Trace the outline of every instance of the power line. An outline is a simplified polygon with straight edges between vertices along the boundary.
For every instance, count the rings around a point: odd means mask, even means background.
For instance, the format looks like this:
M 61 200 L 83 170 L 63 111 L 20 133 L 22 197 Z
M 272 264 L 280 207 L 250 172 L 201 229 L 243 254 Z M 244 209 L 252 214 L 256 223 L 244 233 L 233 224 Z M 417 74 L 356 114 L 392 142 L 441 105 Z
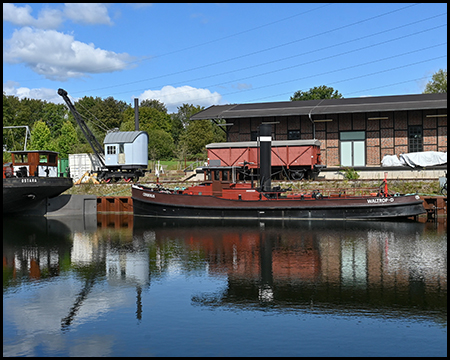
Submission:
M 334 85 L 335 84 L 358 79 L 364 77 L 376 75 L 382 73 L 407 67 L 434 60 L 442 58 L 444 58 L 448 55 L 445 55 L 441 56 L 425 60 L 413 63 L 398 67 L 388 69 L 376 72 L 347 79 L 337 81 L 330 83 L 330 85 Z M 289 94 L 292 94 L 292 92 L 288 92 L 288 93 L 279 94 L 262 98 L 256 99 L 253 101 L 260 100 L 266 98 L 271 98 L 277 96 Z M 276 84 L 270 85 L 265 87 L 273 86 L 289 82 L 297 81 L 300 79 L 294 79 L 294 80 L 283 82 Z M 309 89 L 307 89 L 302 89 L 302 91 L 305 91 Z M 382 86 L 379 88 L 385 87 L 387 86 Z M 367 89 L 367 90 L 371 90 L 372 89 Z M 393 85 L 388 85 L 391 86 Z
M 447 55 L 443 55 L 441 56 L 435 57 L 428 59 L 408 64 L 371 73 L 358 76 L 329 83 L 331 85 L 338 83 L 354 80 L 365 77 L 376 75 L 387 72 L 404 68 L 430 61 L 447 57 Z M 335 70 L 319 74 L 307 76 L 307 77 L 298 78 L 280 82 L 273 84 L 266 85 L 255 88 L 247 89 L 239 91 L 222 94 L 222 96 L 236 94 L 234 93 L 239 93 L 243 91 L 252 91 L 274 86 L 280 85 L 305 79 L 311 77 L 319 76 L 327 74 L 331 72 L 338 72 Z M 212 98 L 212 95 L 207 97 L 200 98 L 197 100 L 202 100 Z M 274 97 L 275 96 L 270 96 L 266 98 Z M 170 106 L 170 103 L 166 104 Z
M 401 39 L 423 33 L 429 31 L 434 30 L 441 27 L 446 26 L 446 24 L 438 26 L 413 33 L 396 38 L 384 41 L 379 43 L 373 44 L 356 49 L 351 50 L 335 55 L 333 55 L 319 59 L 320 60 L 315 59 L 301 64 L 298 64 L 280 69 L 241 78 L 230 81 L 220 83 L 205 85 L 204 88 L 209 88 L 249 79 L 291 69 L 320 61 L 328 60 L 336 57 L 363 50 L 367 48 L 371 48 Z M 417 50 L 413 50 L 402 54 L 389 57 L 379 60 L 374 60 L 363 64 L 355 65 L 338 70 L 339 71 L 345 70 L 356 67 L 373 63 L 392 58 L 397 57 L 431 48 L 444 45 L 447 43 L 440 43 L 442 44 L 435 45 Z M 179 91 L 181 92 L 176 92 L 166 95 L 170 95 L 183 94 L 191 91 Z M 329 73 L 335 72 L 337 70 L 319 74 L 322 75 Z M 146 89 L 134 89 L 133 91 L 141 91 Z M 319 75 L 312 75 L 301 79 L 317 76 Z M 115 95 L 120 93 L 115 93 Z
M 235 72 L 251 69 L 297 57 L 308 55 L 312 53 L 330 49 L 331 48 L 357 41 L 361 40 L 405 27 L 418 24 L 418 23 L 446 15 L 446 13 L 444 13 L 424 19 L 379 32 L 343 42 L 329 46 L 294 55 L 271 61 L 234 70 L 206 76 L 198 78 L 180 81 L 177 83 L 186 83 L 223 75 L 228 75 Z M 360 48 L 335 55 L 334 56 L 339 56 L 353 52 L 387 43 L 411 36 L 415 35 L 441 27 L 446 26 L 446 24 L 438 26 L 413 33 L 400 37 Z M 131 91 L 142 91 L 147 89 L 133 89 L 118 93 L 113 93 L 112 95 L 120 94 Z M 285 70 L 294 67 L 301 65 L 296 65 L 294 66 L 276 70 L 274 72 Z M 238 81 L 253 77 L 259 76 L 262 74 L 239 79 L 233 81 Z M 222 85 L 225 83 L 208 85 L 206 87 Z M 321 58 L 319 61 L 332 58 L 333 56 L 329 56 L 326 58 Z M 314 60 L 301 64 L 303 65 L 317 61 L 318 60 Z M 133 82 L 136 83 L 146 81 L 146 79 Z M 159 88 L 165 85 L 157 85 L 153 87 Z M 265 74 L 272 73 L 269 72 Z
M 361 20 L 329 30 L 316 34 L 305 37 L 281 44 L 260 50 L 242 55 L 208 64 L 199 66 L 185 70 L 183 70 L 150 78 L 143 79 L 131 82 L 114 85 L 100 88 L 90 89 L 85 91 L 94 91 L 113 88 L 114 87 L 120 87 L 126 85 L 153 80 L 166 77 L 180 74 L 191 71 L 197 70 L 216 65 L 221 64 L 246 57 L 258 54 L 272 50 L 289 45 L 314 38 L 320 36 L 324 35 L 353 26 L 369 21 L 401 11 L 419 4 L 412 4 L 407 6 Z M 77 91 L 79 92 L 73 92 L 76 94 L 84 91 Z

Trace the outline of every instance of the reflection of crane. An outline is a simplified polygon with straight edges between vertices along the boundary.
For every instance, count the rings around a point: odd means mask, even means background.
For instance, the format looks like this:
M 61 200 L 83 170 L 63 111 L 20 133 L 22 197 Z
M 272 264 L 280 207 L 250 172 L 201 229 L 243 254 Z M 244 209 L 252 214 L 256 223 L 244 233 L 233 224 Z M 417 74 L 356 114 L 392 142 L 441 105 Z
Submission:
M 61 324 L 62 330 L 67 330 L 68 328 L 71 324 L 74 318 L 77 313 L 83 302 L 86 298 L 93 286 L 95 282 L 95 276 L 90 277 L 92 278 L 87 279 L 85 285 L 79 294 L 74 304 L 70 310 L 68 316 L 67 316 L 61 320 Z
M 108 155 L 105 159 L 105 150 L 87 125 L 80 114 L 70 100 L 66 90 L 59 88 L 58 93 L 64 100 L 79 126 L 92 149 L 102 168 L 97 171 L 99 180 L 105 179 L 108 182 L 112 180 L 117 180 L 123 178 L 128 181 L 144 176 L 148 166 L 148 134 L 143 131 L 128 131 L 124 132 L 118 131 L 114 131 L 107 134 L 105 138 L 105 144 L 108 137 Z

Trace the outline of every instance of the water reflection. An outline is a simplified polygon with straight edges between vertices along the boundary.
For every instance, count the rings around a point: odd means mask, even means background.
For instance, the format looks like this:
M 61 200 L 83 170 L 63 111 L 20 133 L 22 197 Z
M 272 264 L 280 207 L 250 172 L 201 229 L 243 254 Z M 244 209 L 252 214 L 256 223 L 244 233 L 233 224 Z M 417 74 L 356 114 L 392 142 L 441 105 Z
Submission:
M 447 245 L 445 235 L 429 228 L 429 224 L 416 223 L 338 222 L 264 223 L 256 223 L 251 226 L 234 223 L 208 225 L 174 222 L 151 222 L 135 223 L 134 234 L 137 238 L 151 235 L 155 240 L 154 244 L 156 257 L 149 260 L 159 264 L 153 271 L 159 273 L 168 267 L 160 264 L 169 264 L 173 258 L 173 247 L 177 247 L 179 253 L 199 255 L 199 266 L 204 266 L 209 275 L 226 277 L 227 287 L 214 293 L 195 294 L 192 298 L 193 303 L 200 306 L 253 307 L 269 307 L 279 310 L 306 309 L 320 312 L 373 313 L 395 316 L 425 315 L 435 317 L 438 322 L 446 323 L 446 316 L 439 312 L 447 307 Z M 188 268 L 193 259 L 186 257 L 183 266 Z M 171 249 L 166 248 L 170 242 Z
M 52 320 L 52 327 L 66 331 L 88 319 L 113 311 L 129 301 L 122 290 L 132 288 L 135 300 L 135 318 L 141 322 L 143 309 L 142 296 L 143 289 L 151 292 L 151 284 L 174 274 L 205 276 L 225 280 L 226 285 L 211 292 L 204 290 L 192 292 L 191 305 L 211 308 L 218 307 L 238 309 L 262 309 L 285 312 L 295 310 L 321 313 L 358 314 L 397 317 L 424 317 L 447 326 L 447 251 L 446 230 L 429 223 L 405 222 L 334 222 L 318 221 L 295 223 L 228 223 L 203 223 L 172 221 L 154 221 L 126 216 L 99 215 L 95 227 L 80 218 L 64 221 L 48 219 L 10 220 L 3 226 L 3 290 L 6 294 L 14 292 L 16 288 L 38 282 L 42 286 L 55 286 L 55 279 L 76 278 L 76 285 L 66 283 L 45 299 L 46 303 L 41 305 Z M 97 286 L 100 290 L 90 297 Z M 34 312 L 28 311 L 27 316 L 32 316 Z

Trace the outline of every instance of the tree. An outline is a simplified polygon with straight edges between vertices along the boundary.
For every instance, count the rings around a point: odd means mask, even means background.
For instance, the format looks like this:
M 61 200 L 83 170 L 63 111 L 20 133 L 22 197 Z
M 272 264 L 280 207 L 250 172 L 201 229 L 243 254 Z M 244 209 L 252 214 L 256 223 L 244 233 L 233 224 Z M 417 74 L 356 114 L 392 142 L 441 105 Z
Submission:
M 160 111 L 153 107 L 139 107 L 139 129 L 143 131 L 147 131 L 148 133 L 153 130 L 158 129 L 163 130 L 170 133 L 172 126 L 171 116 L 166 113 Z M 133 131 L 135 128 L 135 116 L 133 108 L 128 108 L 124 113 L 124 120 L 120 128 L 121 131 Z
M 153 160 L 170 160 L 173 158 L 174 152 L 175 147 L 174 142 L 170 134 L 169 134 L 163 130 L 155 129 L 149 133 L 149 157 Z
M 447 69 L 443 70 L 444 69 L 439 69 L 432 77 L 432 81 L 428 82 L 423 93 L 447 93 Z
M 51 144 L 51 133 L 49 128 L 44 121 L 37 121 L 34 125 L 31 131 L 31 137 L 28 149 L 33 150 L 54 150 Z
M 167 113 L 167 109 L 164 103 L 163 103 L 158 100 L 152 99 L 146 99 L 141 102 L 139 106 L 142 107 L 148 107 L 153 108 L 161 112 L 166 113 Z
M 200 156 L 205 154 L 205 146 L 210 143 L 215 142 L 215 133 L 213 127 L 213 125 L 210 120 L 194 120 L 196 121 L 191 121 L 186 130 L 186 131 L 180 139 L 186 146 L 189 154 L 196 156 Z
M 319 100 L 320 99 L 339 99 L 344 97 L 338 91 L 333 88 L 324 85 L 320 86 L 311 88 L 308 92 L 304 92 L 300 90 L 295 92 L 293 96 L 289 97 L 291 101 Z
M 59 154 L 60 158 L 68 158 L 68 154 L 73 152 L 77 147 L 79 142 L 76 130 L 72 123 L 67 119 L 61 127 L 61 134 L 58 138 L 56 142 L 57 147 Z
M 181 136 L 185 131 L 190 122 L 190 117 L 203 110 L 205 108 L 202 106 L 193 106 L 195 105 L 185 103 L 177 108 L 177 113 L 171 114 L 172 122 L 172 130 L 171 134 L 175 142 L 179 141 Z
M 58 137 L 61 133 L 61 129 L 65 120 L 66 106 L 63 104 L 45 103 L 43 107 L 42 120 L 46 123 L 50 130 L 53 138 Z

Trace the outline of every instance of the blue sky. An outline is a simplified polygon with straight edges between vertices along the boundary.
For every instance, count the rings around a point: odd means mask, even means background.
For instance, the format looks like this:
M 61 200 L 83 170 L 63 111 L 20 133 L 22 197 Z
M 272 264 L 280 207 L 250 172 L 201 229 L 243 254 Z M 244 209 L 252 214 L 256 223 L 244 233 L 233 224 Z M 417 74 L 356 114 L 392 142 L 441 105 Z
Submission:
M 220 4 L 214 3 L 186 4 L 182 3 L 118 4 L 3 3 L 3 90 L 5 94 L 63 103 L 56 91 L 63 87 L 73 100 L 86 96 L 106 98 L 110 96 L 133 105 L 133 99 L 157 99 L 164 103 L 171 114 L 184 103 L 205 106 L 239 103 L 286 101 L 298 90 L 306 91 L 315 86 L 331 86 L 346 98 L 368 96 L 419 94 L 436 71 L 447 68 L 447 3 L 410 4 L 398 3 L 351 4 L 347 3 L 242 3 Z

